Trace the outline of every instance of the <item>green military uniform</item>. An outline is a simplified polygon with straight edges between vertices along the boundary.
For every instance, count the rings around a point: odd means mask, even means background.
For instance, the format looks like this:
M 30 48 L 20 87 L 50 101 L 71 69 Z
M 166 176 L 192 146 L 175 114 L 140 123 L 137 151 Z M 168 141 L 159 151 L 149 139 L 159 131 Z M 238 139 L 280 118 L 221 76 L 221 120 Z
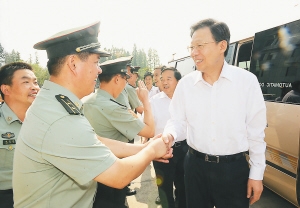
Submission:
M 132 109 L 129 102 L 128 96 L 129 96 L 126 90 L 124 89 L 121 93 L 116 99 L 117 102 L 122 104 L 126 106 L 128 109 Z
M 85 208 L 92 207 L 93 199 L 96 189 L 96 183 L 93 179 L 101 173 L 109 168 L 117 159 L 106 146 L 101 143 L 87 119 L 81 113 L 82 103 L 72 92 L 59 85 L 49 81 L 45 81 L 44 85 L 27 113 L 24 123 L 20 132 L 15 152 L 13 180 L 15 207 L 44 207 L 52 208 L 56 207 L 77 208 Z
M 135 88 L 127 83 L 125 87 L 125 89 L 128 95 L 128 98 L 131 109 L 133 109 L 133 110 L 138 107 L 142 105 L 139 99 L 138 98 Z
M 126 89 L 123 90 L 123 101 L 119 99 L 122 95 L 122 92 L 116 101 L 113 96 L 106 91 L 100 88 L 97 92 L 84 103 L 84 111 L 85 115 L 95 130 L 98 135 L 127 143 L 133 141 L 134 137 L 144 128 L 145 124 L 131 110 L 127 108 L 126 103 Z M 116 208 L 125 208 L 126 189 L 118 189 L 112 188 L 98 182 L 97 192 L 93 208 L 111 207 Z M 101 64 L 102 72 L 99 77 L 101 83 L 101 76 L 107 76 L 112 77 L 117 74 L 122 74 L 123 76 L 127 76 L 125 67 L 126 63 L 130 61 L 132 57 L 124 57 L 107 61 Z
M 124 142 L 128 142 L 134 138 L 143 128 L 145 125 L 133 112 L 129 110 L 126 106 L 119 103 L 107 92 L 103 90 L 99 89 L 96 94 L 95 94 L 84 103 L 84 113 L 86 117 L 94 128 L 96 132 L 99 136 L 105 137 Z
M 1 137 L 0 150 L 0 190 L 5 190 L 12 189 L 12 181 L 13 163 L 13 159 L 16 140 L 17 140 L 22 123 L 16 115 L 9 107 L 6 103 L 1 104 L 3 105 L 0 104 L 0 133 Z

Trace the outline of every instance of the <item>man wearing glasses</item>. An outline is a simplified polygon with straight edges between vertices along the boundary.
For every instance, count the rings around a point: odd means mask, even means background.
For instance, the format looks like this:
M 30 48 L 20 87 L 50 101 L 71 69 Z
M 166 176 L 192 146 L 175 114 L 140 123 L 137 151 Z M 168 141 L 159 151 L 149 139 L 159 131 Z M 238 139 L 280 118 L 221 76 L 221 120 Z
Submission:
M 163 139 L 171 144 L 185 139 L 187 130 L 187 141 L 189 149 L 185 159 L 185 179 L 187 203 L 188 208 L 210 208 L 214 207 L 247 208 L 259 199 L 263 189 L 262 181 L 265 167 L 265 153 L 264 130 L 266 126 L 266 109 L 263 97 L 257 78 L 251 73 L 243 69 L 227 64 L 224 59 L 227 53 L 230 36 L 229 28 L 225 23 L 216 21 L 212 19 L 205 19 L 191 26 L 191 44 L 189 48 L 190 55 L 194 60 L 197 70 L 185 76 L 178 84 L 170 105 L 171 118 L 164 129 Z M 245 155 L 249 151 L 250 170 Z
M 105 62 L 100 65 L 102 69 L 102 73 L 98 75 L 100 82 L 100 86 L 96 94 L 87 100 L 84 105 L 84 114 L 98 135 L 104 137 L 127 143 L 132 143 L 135 136 L 137 135 L 150 138 L 154 136 L 154 120 L 152 115 L 151 108 L 148 98 L 148 92 L 143 82 L 139 82 L 139 87 L 137 93 L 144 107 L 144 122 L 140 120 L 134 112 L 125 105 L 115 100 L 121 93 L 124 89 L 127 83 L 126 81 L 129 77 L 126 68 L 126 64 L 131 61 L 131 57 L 123 57 L 114 60 L 110 60 Z M 96 208 L 104 207 L 121 208 L 125 207 L 126 192 L 127 188 L 121 189 L 117 189 L 109 187 L 103 184 L 98 183 L 97 193 L 93 207 Z

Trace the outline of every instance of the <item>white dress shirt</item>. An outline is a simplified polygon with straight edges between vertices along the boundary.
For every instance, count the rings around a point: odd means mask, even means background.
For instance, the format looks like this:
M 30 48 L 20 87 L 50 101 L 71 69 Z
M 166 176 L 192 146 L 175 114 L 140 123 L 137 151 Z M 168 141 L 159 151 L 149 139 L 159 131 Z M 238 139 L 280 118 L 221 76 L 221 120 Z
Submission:
M 160 134 L 158 133 L 163 133 L 164 128 L 170 118 L 169 107 L 171 100 L 163 91 L 153 96 L 150 100 L 151 108 L 155 123 L 155 135 Z
M 158 87 L 152 86 L 153 87 L 149 90 L 148 95 L 150 101 L 150 98 L 160 92 Z
M 164 133 L 171 133 L 176 141 L 180 141 L 186 138 L 185 128 L 187 131 L 187 142 L 190 147 L 200 152 L 215 155 L 230 155 L 249 150 L 250 164 L 251 165 L 249 178 L 262 181 L 265 167 L 265 151 L 266 145 L 264 141 L 264 130 L 266 126 L 266 109 L 262 93 L 257 79 L 255 75 L 243 69 L 229 65 L 225 61 L 219 78 L 212 86 L 204 80 L 200 71 L 194 71 L 182 78 L 178 84 L 175 91 L 169 108 L 171 117 L 165 128 Z

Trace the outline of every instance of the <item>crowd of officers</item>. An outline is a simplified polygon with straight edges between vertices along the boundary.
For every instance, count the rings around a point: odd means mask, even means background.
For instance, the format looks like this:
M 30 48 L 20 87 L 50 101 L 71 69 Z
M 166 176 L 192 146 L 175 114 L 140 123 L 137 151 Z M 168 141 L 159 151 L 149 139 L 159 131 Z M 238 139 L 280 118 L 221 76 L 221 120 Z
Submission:
M 180 74 L 175 68 L 163 68 L 163 70 L 172 72 L 162 82 L 160 78 L 161 67 L 155 68 L 155 73 L 160 73 L 154 78 L 155 87 L 153 84 L 153 74 L 150 72 L 146 72 L 143 80 L 138 81 L 138 71 L 140 67 L 131 65 L 132 56 L 107 61 L 100 64 L 101 72 L 98 76 L 100 83 L 99 87 L 93 95 L 88 98 L 80 109 L 77 102 L 72 103 L 69 99 L 62 99 L 57 101 L 67 104 L 66 111 L 76 110 L 86 117 L 97 135 L 103 137 L 126 143 L 133 143 L 134 139 L 137 135 L 146 139 L 142 142 L 147 145 L 149 139 L 162 132 L 164 126 L 169 117 L 167 113 L 162 119 L 161 115 L 154 115 L 160 117 L 155 120 L 153 115 L 154 111 L 153 102 L 149 102 L 154 95 L 160 93 L 170 100 L 174 92 L 177 83 L 181 77 L 175 77 L 175 73 Z M 1 97 L 3 97 L 1 104 L 1 134 L 3 142 L 2 147 L 0 151 L 1 157 L 5 162 L 1 168 L 0 195 L 0 203 L 1 207 L 13 207 L 12 173 L 13 169 L 13 157 L 17 139 L 22 125 L 25 119 L 25 114 L 29 107 L 31 105 L 40 89 L 37 83 L 37 79 L 30 65 L 22 62 L 14 62 L 1 67 L 0 72 Z M 98 181 L 96 194 L 93 203 L 94 208 L 101 207 L 114 208 L 125 207 L 126 196 L 137 194 L 135 190 L 131 190 L 127 185 L 125 188 L 113 188 Z M 175 176 L 175 172 L 169 177 L 165 177 L 164 170 L 170 170 L 173 165 L 171 157 L 169 162 L 161 161 L 157 161 L 156 170 L 159 183 L 158 187 L 160 195 L 162 195 L 162 203 L 159 199 L 155 201 L 165 207 L 174 207 L 173 190 L 173 181 Z M 158 107 L 160 111 L 168 113 L 168 105 Z M 172 91 L 166 96 L 163 85 L 165 86 L 168 92 L 170 87 Z M 183 175 L 181 170 L 181 182 L 183 182 Z M 179 190 L 185 190 L 183 185 Z M 183 169 L 183 160 L 181 166 Z
M 0 90 L 3 101 L 0 107 L 1 160 L 0 169 L 0 207 L 64 207 L 125 208 L 126 196 L 136 194 L 129 187 L 132 180 L 139 176 L 153 160 L 159 196 L 156 200 L 163 208 L 226 207 L 246 207 L 258 200 L 262 191 L 262 177 L 265 165 L 263 155 L 265 146 L 263 130 L 265 126 L 265 107 L 258 83 L 254 76 L 237 68 L 228 65 L 224 60 L 224 56 L 227 52 L 230 34 L 227 24 L 210 19 L 199 22 L 191 27 L 191 45 L 189 49 L 198 70 L 181 80 L 181 73 L 174 68 L 162 66 L 155 68 L 154 73 L 148 72 L 138 81 L 138 66 L 131 66 L 132 56 L 124 57 L 99 63 L 99 58 L 111 55 L 101 49 L 98 40 L 99 22 L 89 25 L 57 33 L 49 38 L 34 45 L 35 49 L 46 50 L 49 59 L 47 65 L 50 77 L 40 89 L 31 66 L 21 62 L 11 63 L 0 67 Z M 236 105 L 231 109 L 229 99 L 234 92 L 233 100 L 238 97 L 240 105 Z M 93 92 L 97 78 L 100 82 L 99 88 L 82 103 L 81 99 Z M 244 153 L 249 150 L 251 169 L 250 171 Z M 220 92 L 218 99 L 223 100 L 222 106 L 216 106 L 218 91 Z M 141 143 L 133 144 L 136 136 L 142 137 Z M 214 111 L 220 114 L 222 118 L 217 118 Z M 243 95 L 247 91 L 247 99 Z

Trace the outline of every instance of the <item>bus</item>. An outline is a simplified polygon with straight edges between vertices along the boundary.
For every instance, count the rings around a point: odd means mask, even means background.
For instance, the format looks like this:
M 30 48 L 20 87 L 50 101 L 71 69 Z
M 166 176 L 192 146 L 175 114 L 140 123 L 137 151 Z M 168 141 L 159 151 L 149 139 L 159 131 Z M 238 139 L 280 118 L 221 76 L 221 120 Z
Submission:
M 296 99 L 292 100 L 287 99 L 287 93 L 294 92 L 294 97 L 300 93 L 300 20 L 296 20 L 279 26 L 255 33 L 254 36 L 230 43 L 228 53 L 225 59 L 228 63 L 245 69 L 256 75 L 260 84 L 266 105 L 267 109 L 267 126 L 265 130 L 265 140 L 267 144 L 266 153 L 266 168 L 263 181 L 264 185 L 273 191 L 298 207 L 300 206 L 300 160 L 299 162 L 300 148 L 299 144 L 300 136 L 300 102 Z M 188 56 L 168 62 L 170 65 L 176 67 L 184 75 L 196 69 L 192 59 Z

